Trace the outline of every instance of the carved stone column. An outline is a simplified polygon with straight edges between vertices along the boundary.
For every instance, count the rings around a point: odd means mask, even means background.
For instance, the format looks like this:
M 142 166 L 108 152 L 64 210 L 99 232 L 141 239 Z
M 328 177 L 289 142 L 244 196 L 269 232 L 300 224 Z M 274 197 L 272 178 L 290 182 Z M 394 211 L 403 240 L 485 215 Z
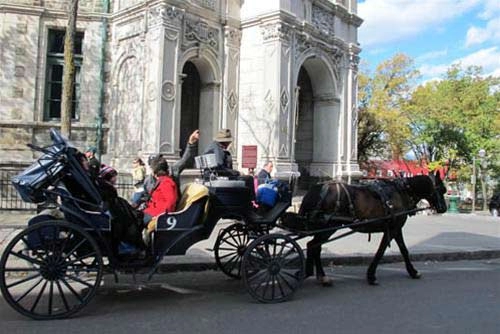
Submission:
M 292 40 L 293 28 L 283 22 L 274 22 L 262 26 L 263 41 L 265 55 L 263 88 L 264 86 L 264 101 L 267 112 L 268 122 L 270 122 L 269 146 L 267 151 L 261 152 L 261 158 L 266 160 L 270 159 L 276 161 L 277 170 L 297 170 L 297 167 L 293 160 L 292 152 L 293 104 L 291 91 L 292 87 L 292 80 L 291 76 L 293 61 Z
M 238 133 L 237 123 L 239 110 L 239 65 L 241 34 L 240 30 L 236 28 L 228 26 L 224 26 L 224 36 L 225 38 L 224 49 L 223 100 L 221 120 L 222 128 L 229 128 L 233 130 L 234 141 L 232 147 L 237 148 L 238 146 L 238 136 L 235 135 Z M 232 153 L 233 159 L 237 159 L 238 155 L 238 151 L 237 149 Z
M 145 119 L 145 125 L 144 146 L 144 152 L 151 153 L 161 152 L 172 158 L 175 158 L 175 112 L 176 104 L 181 102 L 177 93 L 179 80 L 177 66 L 177 56 L 180 44 L 180 34 L 184 11 L 175 7 L 161 4 L 149 9 L 147 22 L 148 28 L 146 39 L 147 43 L 146 76 L 148 81 L 147 86 L 147 111 Z

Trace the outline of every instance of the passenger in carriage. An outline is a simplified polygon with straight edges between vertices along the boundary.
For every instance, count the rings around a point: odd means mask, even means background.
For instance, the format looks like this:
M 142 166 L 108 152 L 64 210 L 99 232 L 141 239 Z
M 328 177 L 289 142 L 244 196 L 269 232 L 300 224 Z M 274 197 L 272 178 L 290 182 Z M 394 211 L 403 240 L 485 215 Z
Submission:
M 170 168 L 170 176 L 176 184 L 178 193 L 177 196 L 179 195 L 180 183 L 180 175 L 197 153 L 198 143 L 200 133 L 197 128 L 190 136 L 183 155 L 180 160 L 173 164 Z M 161 154 L 157 155 L 153 155 L 149 157 L 148 162 L 152 173 L 145 178 L 144 183 L 144 190 L 141 196 L 136 197 L 132 202 L 132 207 L 139 208 L 150 200 L 153 191 L 158 185 L 158 181 L 155 175 L 154 171 L 159 163 L 167 161 Z
M 157 164 L 154 171 L 154 175 L 157 181 L 156 185 L 151 194 L 150 200 L 146 203 L 146 207 L 144 210 L 144 223 L 148 223 L 154 217 L 166 212 L 170 212 L 175 211 L 178 195 L 178 187 L 174 180 L 170 176 L 168 162 L 164 160 Z
M 154 217 L 166 212 L 171 212 L 175 211 L 176 206 L 180 193 L 180 174 L 186 167 L 197 151 L 197 143 L 199 139 L 199 130 L 195 130 L 189 137 L 188 144 L 184 153 L 181 159 L 171 166 L 170 172 L 168 162 L 163 157 L 151 163 L 154 167 L 153 174 L 156 181 L 150 193 L 150 198 L 146 203 L 146 207 L 144 210 L 144 222 L 147 224 Z

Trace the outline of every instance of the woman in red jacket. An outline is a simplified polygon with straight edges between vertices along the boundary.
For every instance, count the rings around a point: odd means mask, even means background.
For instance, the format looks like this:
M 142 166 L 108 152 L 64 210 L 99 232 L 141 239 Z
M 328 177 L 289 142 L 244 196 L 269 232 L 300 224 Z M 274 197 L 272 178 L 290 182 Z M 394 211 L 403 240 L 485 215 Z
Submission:
M 177 190 L 177 186 L 174 180 L 169 175 L 169 167 L 166 160 L 162 160 L 157 165 L 153 171 L 157 180 L 156 186 L 152 191 L 150 200 L 148 201 L 144 210 L 144 221 L 146 224 L 154 217 L 166 212 L 171 212 L 175 211 L 178 191 Z

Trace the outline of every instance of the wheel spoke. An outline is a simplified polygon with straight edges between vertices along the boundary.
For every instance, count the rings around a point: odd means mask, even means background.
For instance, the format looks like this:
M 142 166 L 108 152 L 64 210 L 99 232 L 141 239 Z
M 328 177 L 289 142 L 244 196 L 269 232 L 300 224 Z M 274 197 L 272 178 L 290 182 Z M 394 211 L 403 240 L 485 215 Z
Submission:
M 63 257 L 64 260 L 71 256 L 82 244 L 83 246 L 83 244 L 86 240 L 87 239 L 83 238 L 82 239 L 70 252 L 66 254 L 67 255 Z
M 291 291 L 293 291 L 296 289 L 292 286 L 291 286 L 290 282 L 288 282 L 288 280 L 280 273 L 278 273 L 278 275 L 283 281 Z
M 217 249 L 225 251 L 230 251 L 234 252 L 236 250 L 233 248 L 220 247 Z
M 278 272 L 275 277 L 276 277 L 277 284 L 280 291 L 282 297 L 286 296 L 285 295 L 283 288 L 280 282 L 280 276 Z
M 267 272 L 267 270 L 263 269 L 265 270 L 260 270 L 258 271 L 254 274 L 248 277 L 248 281 L 249 283 L 266 274 Z
M 40 278 L 37 283 L 36 283 L 31 287 L 28 290 L 15 300 L 16 302 L 17 303 L 18 303 L 39 285 L 43 280 L 43 278 Z
M 62 300 L 66 310 L 69 311 L 70 309 L 67 301 L 61 286 L 59 282 L 60 281 L 56 281 L 56 284 Z
M 233 272 L 232 271 L 235 267 L 235 266 L 237 263 L 237 258 L 239 257 L 238 254 L 236 254 L 228 260 L 224 265 L 225 268 L 227 268 L 227 267 L 230 263 L 234 263 L 233 264 L 230 269 L 229 272 Z
M 70 261 L 65 263 L 69 266 L 73 264 L 74 264 L 79 261 L 82 265 L 86 266 L 88 265 L 81 261 L 83 260 L 90 257 L 94 257 L 98 254 L 95 252 L 91 252 L 93 253 L 86 254 Z
M 233 253 L 229 253 L 219 257 L 219 259 L 221 259 L 225 258 L 229 256 L 235 255 L 236 254 L 237 256 L 237 252 L 231 252 Z
M 5 268 L 4 271 L 7 272 L 30 272 L 39 271 L 39 269 L 37 268 L 20 268 L 16 267 L 14 268 Z
M 37 278 L 41 276 L 40 272 L 35 275 L 33 275 L 26 278 L 20 280 L 14 283 L 5 286 L 8 288 L 10 288 L 15 286 L 29 281 Z
M 53 281 L 50 281 L 49 292 L 48 310 L 48 314 L 51 315 L 52 315 L 52 311 L 53 293 Z
M 43 264 L 42 262 L 38 260 L 28 256 L 21 253 L 11 251 L 8 253 L 29 262 L 33 264 L 41 265 Z
M 234 248 L 238 248 L 238 245 L 233 243 L 228 240 L 228 238 L 224 238 L 226 239 L 222 239 L 221 242 L 221 243 L 224 242 L 234 247 Z
M 38 303 L 40 300 L 47 285 L 48 281 L 45 281 L 45 282 L 40 291 L 35 301 L 30 310 L 30 312 L 33 312 L 38 304 Z
M 230 236 L 233 241 L 236 245 L 236 247 L 240 247 L 238 246 L 241 245 L 241 240 L 239 240 L 239 237 L 236 233 L 236 236 L 233 234 L 228 235 Z M 238 238 L 238 239 L 236 238 L 237 236 Z
M 65 276 L 70 279 L 81 284 L 88 286 L 89 288 L 93 288 L 95 286 L 91 284 L 87 282 L 86 282 L 75 276 L 74 275 L 66 274 Z
M 262 267 L 266 268 L 268 265 L 268 263 L 263 259 L 262 258 L 252 254 L 250 254 L 249 259 L 249 263 L 250 261 L 253 267 L 256 268 L 254 264 L 255 263 L 256 263 L 260 266 L 258 267 Z
M 69 289 L 78 300 L 82 303 L 84 302 L 83 298 L 79 295 L 69 283 L 63 278 L 61 278 L 61 280 L 65 286 Z
M 295 274 L 289 273 L 288 271 L 283 269 L 281 272 L 286 275 L 292 278 L 296 281 L 298 281 L 301 279 Z

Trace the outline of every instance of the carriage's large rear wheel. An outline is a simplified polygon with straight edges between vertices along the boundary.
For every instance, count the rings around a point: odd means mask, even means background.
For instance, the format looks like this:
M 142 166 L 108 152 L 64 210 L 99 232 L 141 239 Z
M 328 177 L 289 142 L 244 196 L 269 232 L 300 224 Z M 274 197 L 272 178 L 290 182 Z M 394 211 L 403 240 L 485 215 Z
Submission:
M 303 252 L 297 243 L 287 235 L 277 234 L 270 234 L 259 237 L 248 246 L 243 258 L 242 265 L 242 276 L 248 291 L 252 297 L 261 302 L 268 303 L 275 303 L 284 301 L 289 299 L 300 286 L 304 280 L 305 264 Z
M 0 261 L 0 288 L 4 298 L 15 310 L 24 315 L 36 319 L 48 319 L 65 318 L 75 313 L 88 304 L 95 294 L 100 284 L 103 271 L 103 265 L 101 253 L 96 242 L 87 232 L 77 225 L 61 221 L 47 221 L 32 226 L 19 233 L 7 246 Z
M 214 248 L 215 259 L 218 267 L 228 276 L 233 278 L 240 279 L 241 277 L 241 265 L 242 259 L 247 247 L 251 243 L 252 239 L 249 237 L 248 228 L 241 223 L 235 223 L 222 230 L 217 239 Z

